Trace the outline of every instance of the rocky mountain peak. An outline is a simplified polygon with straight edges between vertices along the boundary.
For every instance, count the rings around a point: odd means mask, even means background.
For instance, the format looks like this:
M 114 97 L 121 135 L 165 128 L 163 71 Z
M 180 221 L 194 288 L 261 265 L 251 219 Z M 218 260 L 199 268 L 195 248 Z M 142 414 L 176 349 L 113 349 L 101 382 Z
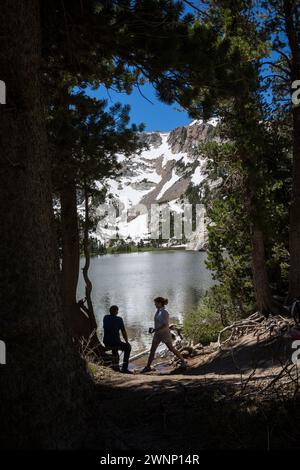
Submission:
M 172 153 L 178 153 L 183 152 L 189 155 L 193 155 L 196 147 L 199 142 L 204 141 L 208 139 L 212 139 L 215 132 L 215 121 L 211 121 L 206 123 L 202 121 L 193 121 L 189 126 L 179 127 L 170 132 L 168 139 L 168 144 L 170 145 Z
M 145 144 L 154 148 L 158 148 L 162 143 L 162 138 L 160 133 L 158 132 L 154 132 L 148 133 L 144 132 L 140 134 L 140 141 Z
M 119 158 L 122 168 L 117 177 L 108 179 L 105 184 L 109 201 L 128 211 L 133 213 L 125 224 L 121 219 L 117 221 L 120 237 L 129 237 L 136 241 L 141 239 L 146 240 L 149 235 L 148 218 L 143 214 L 135 213 L 135 208 L 143 206 L 149 210 L 153 204 L 168 204 L 175 211 L 181 210 L 176 205 L 184 200 L 187 189 L 191 185 L 195 186 L 200 184 L 205 177 L 204 170 L 206 161 L 194 151 L 201 141 L 215 139 L 216 120 L 207 122 L 195 121 L 188 126 L 180 126 L 168 133 L 158 132 L 145 132 L 140 134 L 140 140 L 147 145 L 139 154 L 135 154 L 128 158 L 120 154 Z M 195 249 L 205 246 L 205 228 L 203 233 L 194 235 L 195 240 L 190 240 L 190 248 Z M 103 240 L 107 235 L 105 230 L 97 234 L 98 239 Z

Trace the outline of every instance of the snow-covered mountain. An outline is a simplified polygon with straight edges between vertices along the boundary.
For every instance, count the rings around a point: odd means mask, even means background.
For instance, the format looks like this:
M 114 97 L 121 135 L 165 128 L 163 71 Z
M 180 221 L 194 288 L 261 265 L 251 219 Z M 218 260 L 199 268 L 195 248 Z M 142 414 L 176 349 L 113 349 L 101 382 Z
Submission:
M 129 158 L 119 155 L 118 160 L 122 165 L 122 169 L 118 175 L 106 181 L 105 185 L 107 189 L 107 202 L 117 205 L 128 214 L 127 220 L 119 217 L 116 221 L 119 236 L 124 239 L 131 237 L 135 242 L 149 238 L 148 213 L 139 213 L 142 204 L 149 211 L 153 204 L 168 203 L 172 211 L 181 211 L 181 204 L 185 199 L 185 193 L 190 185 L 199 185 L 205 177 L 203 173 L 206 165 L 206 160 L 195 151 L 199 142 L 213 139 L 217 122 L 216 118 L 205 123 L 201 121 L 193 121 L 189 126 L 179 127 L 168 133 L 158 132 L 142 133 L 140 137 L 148 147 L 139 154 L 133 155 Z M 194 234 L 187 245 L 187 249 L 197 249 L 202 248 L 206 240 L 206 233 L 202 228 L 202 233 Z M 95 236 L 101 241 L 107 241 L 112 234 L 103 222 L 99 225 Z M 103 185 L 99 181 L 98 188 Z

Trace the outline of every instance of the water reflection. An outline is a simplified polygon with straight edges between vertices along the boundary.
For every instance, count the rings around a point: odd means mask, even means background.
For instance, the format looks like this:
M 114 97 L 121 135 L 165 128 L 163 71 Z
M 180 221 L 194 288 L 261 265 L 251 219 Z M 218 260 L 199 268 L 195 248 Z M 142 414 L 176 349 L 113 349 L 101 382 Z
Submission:
M 167 252 L 152 252 L 108 255 L 93 258 L 91 262 L 90 276 L 93 283 L 93 291 L 92 295 L 97 319 L 99 323 L 99 330 L 101 335 L 103 317 L 108 311 L 110 305 L 117 304 L 120 309 L 120 314 L 124 319 L 128 332 L 129 337 L 134 353 L 147 349 L 151 343 L 151 336 L 147 333 L 150 326 L 153 326 L 153 318 L 155 311 L 153 300 L 156 296 L 163 296 L 169 299 L 168 308 L 172 322 L 181 321 L 185 312 L 196 305 L 207 288 L 212 285 L 211 275 L 205 266 L 206 253 L 177 251 L 177 252 L 165 251 Z M 81 276 L 79 284 L 78 295 L 81 299 L 84 295 L 84 284 Z

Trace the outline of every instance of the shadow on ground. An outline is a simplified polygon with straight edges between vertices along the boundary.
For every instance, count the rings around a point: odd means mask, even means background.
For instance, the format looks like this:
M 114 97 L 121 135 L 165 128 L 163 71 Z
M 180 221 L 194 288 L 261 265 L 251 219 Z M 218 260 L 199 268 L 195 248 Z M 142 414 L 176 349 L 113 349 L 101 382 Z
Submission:
M 103 445 L 109 450 L 144 450 L 184 451 L 212 449 L 284 449 L 300 447 L 300 408 L 298 395 L 286 400 L 272 398 L 263 402 L 256 397 L 244 400 L 237 392 L 240 382 L 241 369 L 245 375 L 256 367 L 265 374 L 265 378 L 271 378 L 273 368 L 284 364 L 290 352 L 290 342 L 283 338 L 275 340 L 270 339 L 257 344 L 245 342 L 231 351 L 218 352 L 205 361 L 195 362 L 186 373 L 176 373 L 171 375 L 125 376 L 117 373 L 108 380 L 100 381 L 97 385 L 97 396 L 99 408 L 97 412 L 99 427 L 107 429 L 105 434 L 89 441 L 88 447 L 98 448 Z

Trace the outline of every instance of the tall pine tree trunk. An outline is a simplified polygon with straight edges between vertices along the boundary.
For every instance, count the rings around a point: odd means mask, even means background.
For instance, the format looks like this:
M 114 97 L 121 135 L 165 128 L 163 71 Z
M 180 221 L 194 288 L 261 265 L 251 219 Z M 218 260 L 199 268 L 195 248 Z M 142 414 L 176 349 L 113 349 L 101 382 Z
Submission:
M 290 210 L 290 227 L 289 238 L 290 260 L 289 287 L 289 297 L 293 299 L 300 296 L 300 107 L 293 109 L 293 131 L 294 135 L 293 140 L 293 177 L 292 198 Z
M 81 340 L 81 338 L 88 339 L 92 333 L 97 327 L 90 295 L 92 286 L 87 274 L 89 267 L 89 258 L 88 237 L 84 232 L 84 250 L 86 261 L 83 271 L 83 275 L 86 283 L 86 296 L 88 308 L 85 313 L 83 312 L 84 306 L 80 307 L 76 299 L 77 286 L 78 282 L 80 265 L 80 251 L 79 228 L 77 206 L 76 188 L 75 183 L 70 182 L 68 186 L 63 189 L 60 194 L 61 206 L 62 249 L 62 293 L 64 310 L 70 331 L 72 337 Z
M 274 311 L 275 307 L 269 284 L 266 262 L 263 232 L 255 219 L 252 225 L 251 242 L 252 240 L 252 265 L 253 281 L 254 285 L 256 302 L 258 311 L 263 314 L 266 315 Z
M 257 209 L 257 202 L 255 201 L 256 191 L 256 185 L 255 180 L 252 175 L 248 175 L 246 182 L 247 192 L 248 198 L 246 202 L 247 209 L 251 223 L 250 228 L 251 243 L 252 247 L 251 253 L 252 259 L 252 273 L 255 295 L 256 304 L 258 311 L 262 314 L 267 316 L 271 313 L 278 313 L 279 306 L 277 304 L 273 299 L 269 283 L 266 260 L 265 250 L 264 233 L 259 220 L 259 215 Z
M 289 297 L 293 299 L 300 296 L 300 107 L 293 107 L 293 174 L 292 197 L 290 211 L 290 225 L 289 238 L 290 260 L 289 285 Z M 299 19 L 296 14 L 297 1 L 291 0 L 284 0 L 283 7 L 284 5 L 285 27 L 291 52 L 291 75 L 292 81 L 300 79 L 300 46 L 298 37 L 299 33 L 297 25 Z
M 87 315 L 88 321 L 88 325 L 86 322 L 85 325 L 86 329 L 87 327 L 88 335 L 81 335 L 86 339 L 88 339 L 88 345 L 90 349 L 93 353 L 94 359 L 97 360 L 100 358 L 105 359 L 105 349 L 99 341 L 97 333 L 97 323 L 94 311 L 91 294 L 92 292 L 92 283 L 89 277 L 90 259 L 90 251 L 89 228 L 90 223 L 89 208 L 89 194 L 87 185 L 85 182 L 84 187 L 85 211 L 84 228 L 83 247 L 85 259 L 85 263 L 82 270 L 85 283 L 85 290 L 87 306 L 83 307 Z
M 62 189 L 60 193 L 61 209 L 62 250 L 62 287 L 63 303 L 68 322 L 72 329 L 73 324 L 73 320 L 78 308 L 76 301 L 76 294 L 79 275 L 80 253 L 79 233 L 77 207 L 76 187 L 75 182 L 70 182 L 68 186 Z
M 0 338 L 6 342 L 7 352 L 7 365 L 1 366 L 0 415 L 1 429 L 0 446 L 13 448 L 71 448 L 80 445 L 85 431 L 86 409 L 92 386 L 84 365 L 74 349 L 64 321 L 59 283 L 59 271 L 57 251 L 54 240 L 49 161 L 47 151 L 46 129 L 41 97 L 40 74 L 40 42 L 39 1 L 3 0 L 1 4 L 1 32 L 0 63 L 1 79 L 5 81 L 7 89 L 7 104 L 0 107 L 0 206 L 1 228 L 0 261 Z

